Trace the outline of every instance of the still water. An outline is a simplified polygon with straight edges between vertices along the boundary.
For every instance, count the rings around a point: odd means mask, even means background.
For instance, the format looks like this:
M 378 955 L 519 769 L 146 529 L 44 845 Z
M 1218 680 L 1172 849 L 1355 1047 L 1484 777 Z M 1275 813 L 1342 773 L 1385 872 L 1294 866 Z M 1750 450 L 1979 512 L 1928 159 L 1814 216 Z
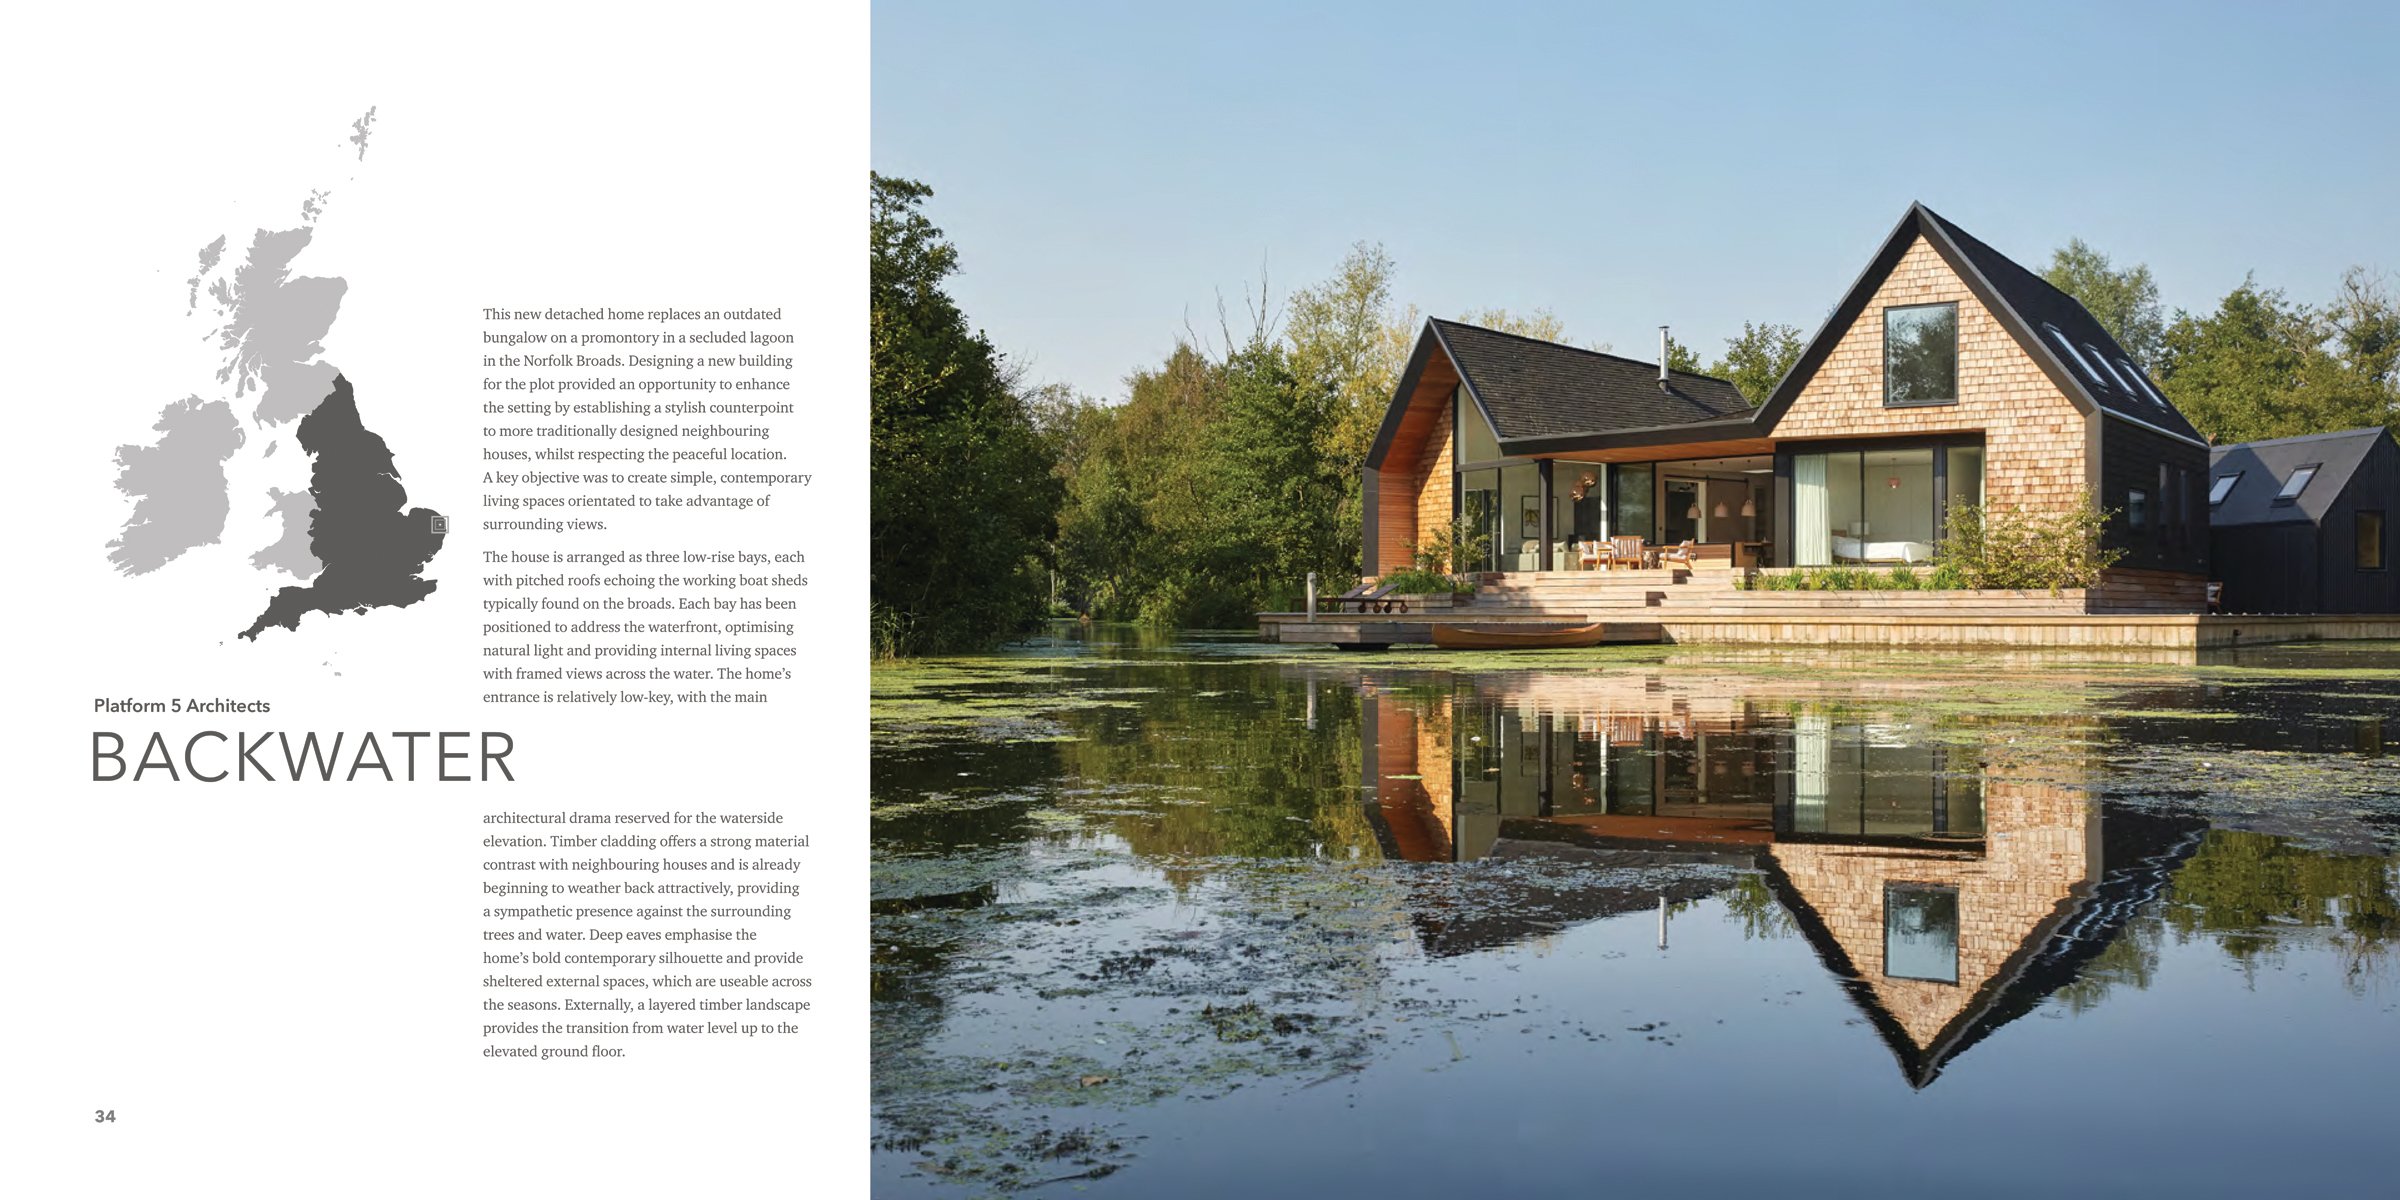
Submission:
M 874 731 L 874 1135 L 879 1194 L 982 1195 L 1027 1191 L 1137 1196 L 1889 1194 L 2395 1194 L 2389 1147 L 2400 1087 L 2400 645 L 2271 649 L 2202 665 L 1615 650 L 1491 655 L 1294 653 L 1239 640 L 1061 632 L 1010 653 L 879 670 Z

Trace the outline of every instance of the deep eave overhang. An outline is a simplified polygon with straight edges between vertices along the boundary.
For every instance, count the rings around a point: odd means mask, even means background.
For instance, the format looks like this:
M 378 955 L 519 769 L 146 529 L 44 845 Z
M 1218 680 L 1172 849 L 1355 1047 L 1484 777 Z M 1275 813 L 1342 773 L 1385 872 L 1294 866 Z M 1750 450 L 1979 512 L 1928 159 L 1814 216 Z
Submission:
M 1515 439 L 1501 439 L 1498 446 L 1506 457 L 1608 450 L 1718 440 L 1751 440 L 1767 436 L 1750 415 L 1702 421 L 1610 431 L 1548 435 Z
M 1434 351 L 1439 349 L 1487 425 L 1497 434 L 1498 427 L 1481 397 L 1477 394 L 1473 381 L 1443 338 L 1435 321 L 1428 317 L 1395 389 L 1395 393 L 1365 461 L 1368 469 L 1381 468 L 1398 434 L 1408 407 Z

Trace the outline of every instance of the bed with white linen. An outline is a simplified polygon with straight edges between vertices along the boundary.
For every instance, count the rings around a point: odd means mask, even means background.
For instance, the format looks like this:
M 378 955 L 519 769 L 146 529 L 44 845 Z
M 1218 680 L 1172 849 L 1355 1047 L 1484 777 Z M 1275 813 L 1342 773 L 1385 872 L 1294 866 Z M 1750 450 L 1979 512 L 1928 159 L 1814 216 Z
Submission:
M 1912 564 L 1930 561 L 1935 549 L 1930 543 L 1916 541 L 1872 541 L 1836 533 L 1831 538 L 1833 556 L 1836 561 L 1875 563 L 1901 563 Z

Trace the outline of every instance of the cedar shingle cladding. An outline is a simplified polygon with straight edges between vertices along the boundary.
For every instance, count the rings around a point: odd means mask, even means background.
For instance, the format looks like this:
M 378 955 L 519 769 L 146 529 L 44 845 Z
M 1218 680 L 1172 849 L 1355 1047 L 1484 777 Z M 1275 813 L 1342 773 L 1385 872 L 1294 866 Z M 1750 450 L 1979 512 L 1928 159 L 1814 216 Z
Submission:
M 2051 512 L 2069 507 L 2086 483 L 2091 419 L 2058 387 L 1929 242 L 1918 235 L 1770 429 L 1777 440 L 1854 438 L 1982 432 L 1986 440 L 1986 500 L 1991 504 Z M 1953 302 L 1959 306 L 1958 404 L 1889 408 L 1884 405 L 1883 314 L 1888 307 Z
M 1987 852 L 1980 854 L 1884 850 L 1862 845 L 1776 843 L 1771 857 L 1858 973 L 1859 983 L 1894 1020 L 1918 1052 L 1926 1051 L 1983 997 L 1979 995 L 2074 894 L 2097 875 L 2097 804 L 2076 788 L 1992 778 L 1985 794 Z M 1956 984 L 1897 978 L 1883 972 L 1886 885 L 1907 883 L 1954 887 L 1959 890 L 1958 976 Z

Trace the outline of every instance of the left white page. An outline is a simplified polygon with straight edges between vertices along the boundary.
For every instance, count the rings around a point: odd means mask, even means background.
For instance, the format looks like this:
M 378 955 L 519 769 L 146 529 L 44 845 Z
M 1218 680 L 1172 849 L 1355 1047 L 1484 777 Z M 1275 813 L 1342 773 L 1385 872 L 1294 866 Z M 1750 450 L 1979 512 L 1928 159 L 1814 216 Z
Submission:
M 25 1196 L 201 1194 L 863 1194 L 866 1182 L 864 622 L 866 11 L 759 5 L 721 8 L 193 9 L 44 17 L 14 30 L 7 143 L 16 373 L 7 600 L 16 647 L 8 692 L 7 1076 L 1 1192 Z

